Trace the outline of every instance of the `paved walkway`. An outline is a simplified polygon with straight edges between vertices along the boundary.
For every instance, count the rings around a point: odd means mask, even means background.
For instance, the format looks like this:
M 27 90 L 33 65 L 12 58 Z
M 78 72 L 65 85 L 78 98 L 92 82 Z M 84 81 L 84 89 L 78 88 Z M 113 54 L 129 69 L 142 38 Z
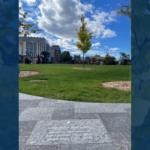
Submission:
M 19 150 L 129 150 L 130 140 L 130 104 L 98 103 L 90 103 L 76 102 L 44 98 L 20 93 L 19 96 L 19 140 L 20 146 Z

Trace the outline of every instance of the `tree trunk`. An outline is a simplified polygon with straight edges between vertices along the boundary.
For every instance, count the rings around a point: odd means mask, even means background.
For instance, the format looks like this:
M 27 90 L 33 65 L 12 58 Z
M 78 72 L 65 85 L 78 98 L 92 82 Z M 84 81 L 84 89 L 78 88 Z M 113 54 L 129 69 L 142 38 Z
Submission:
M 84 65 L 84 52 L 83 55 L 83 68 L 85 68 Z

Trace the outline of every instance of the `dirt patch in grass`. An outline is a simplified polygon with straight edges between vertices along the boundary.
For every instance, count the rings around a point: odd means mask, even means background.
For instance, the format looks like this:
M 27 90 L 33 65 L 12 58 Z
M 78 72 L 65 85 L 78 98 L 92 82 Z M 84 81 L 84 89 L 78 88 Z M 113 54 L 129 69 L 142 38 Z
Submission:
M 105 82 L 101 84 L 106 87 L 116 88 L 120 90 L 127 91 L 131 90 L 131 81 L 119 81 L 115 82 Z
M 46 80 L 29 80 L 29 82 L 44 82 L 48 80 Z
M 94 70 L 96 69 L 88 68 L 79 68 L 76 67 L 72 69 L 84 70 Z
M 20 77 L 30 76 L 35 75 L 40 73 L 36 71 L 20 71 L 19 76 Z

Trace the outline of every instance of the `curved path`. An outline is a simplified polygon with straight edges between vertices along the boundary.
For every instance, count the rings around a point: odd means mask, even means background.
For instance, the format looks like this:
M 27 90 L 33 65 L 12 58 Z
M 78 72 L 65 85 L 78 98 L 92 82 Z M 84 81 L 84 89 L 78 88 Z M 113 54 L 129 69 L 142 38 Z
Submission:
M 20 146 L 19 150 L 129 150 L 130 140 L 130 104 L 124 103 L 114 104 L 116 103 L 95 103 L 77 102 L 61 100 L 51 99 L 40 97 L 19 93 L 19 142 Z

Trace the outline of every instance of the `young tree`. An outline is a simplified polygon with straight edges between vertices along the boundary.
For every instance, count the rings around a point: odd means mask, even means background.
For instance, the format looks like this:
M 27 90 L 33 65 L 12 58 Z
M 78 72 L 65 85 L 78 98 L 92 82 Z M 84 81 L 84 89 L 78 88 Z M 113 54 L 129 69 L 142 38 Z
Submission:
M 76 44 L 77 48 L 81 51 L 83 52 L 83 69 L 84 67 L 84 54 L 89 51 L 92 44 L 91 43 L 90 38 L 91 40 L 93 36 L 93 32 L 89 33 L 89 31 L 85 28 L 87 23 L 87 22 L 84 21 L 84 17 L 82 13 L 81 18 L 82 27 L 81 25 L 79 32 L 76 28 L 75 30 L 77 31 L 77 36 L 79 40 Z
M 115 12 L 117 17 L 121 16 L 122 15 L 128 18 L 131 18 L 131 0 L 130 1 L 129 3 L 121 3 L 119 2 L 120 5 L 117 11 Z
M 21 11 L 21 7 L 19 7 L 19 14 L 23 17 L 19 17 L 19 35 L 24 35 L 22 34 L 30 35 L 32 33 L 37 33 L 35 32 L 40 31 L 42 30 L 38 29 L 38 28 L 36 25 L 33 29 L 34 24 L 25 24 L 24 21 L 26 18 L 28 14 L 27 12 L 24 12 L 22 15 Z M 19 42 L 21 46 L 23 40 L 21 39 L 19 39 Z M 34 43 L 35 42 L 31 40 L 30 42 Z

